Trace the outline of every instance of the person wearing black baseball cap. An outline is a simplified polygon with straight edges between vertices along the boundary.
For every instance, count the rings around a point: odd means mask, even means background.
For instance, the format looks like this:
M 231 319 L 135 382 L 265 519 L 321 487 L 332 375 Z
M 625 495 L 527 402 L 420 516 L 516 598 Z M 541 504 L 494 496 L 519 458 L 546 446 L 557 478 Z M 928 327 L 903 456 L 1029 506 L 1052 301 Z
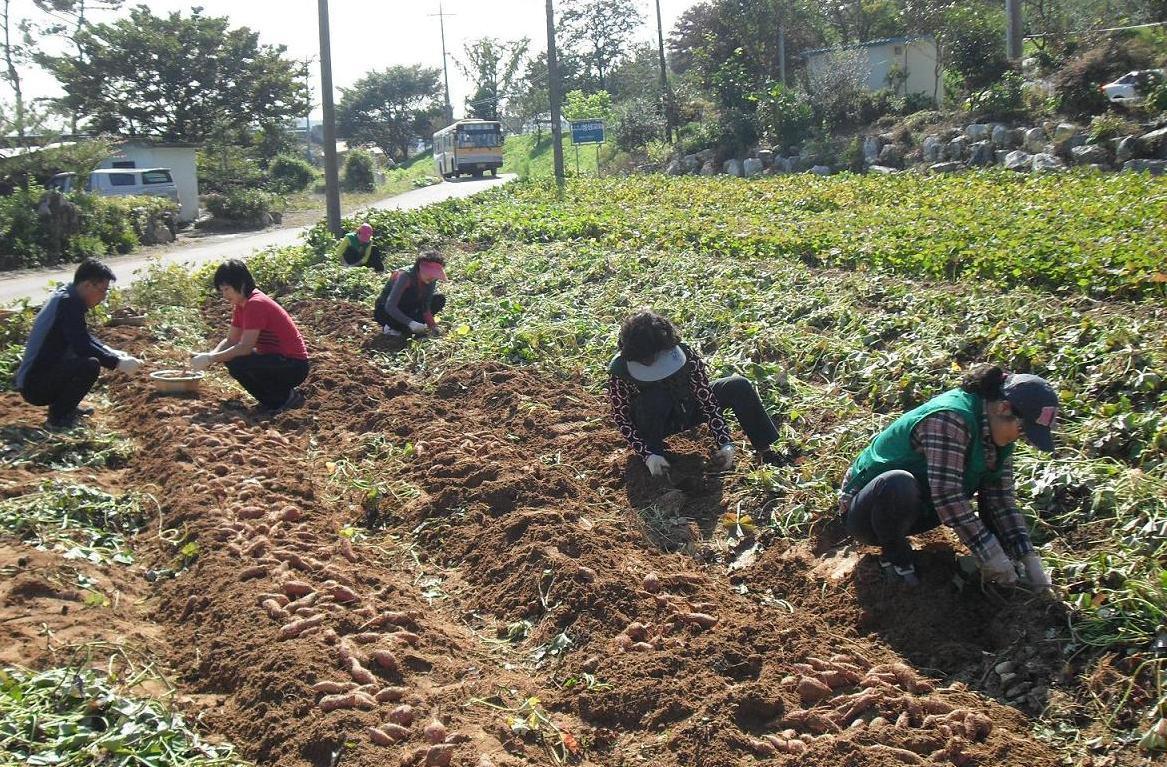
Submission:
M 969 371 L 958 388 L 939 395 L 897 419 L 873 440 L 846 472 L 842 486 L 839 512 L 849 533 L 860 542 L 881 546 L 881 567 L 910 585 L 918 583 L 909 537 L 947 524 L 975 556 L 985 580 L 1010 586 L 1020 583 L 1041 591 L 1052 585 L 1032 544 L 1014 493 L 1012 453 L 1016 442 L 1023 436 L 1039 450 L 1054 453 L 1053 428 L 1058 414 L 1059 397 L 1047 380 L 1032 374 L 1008 374 L 998 366 L 980 365 Z M 972 509 L 972 496 L 977 495 L 979 514 Z

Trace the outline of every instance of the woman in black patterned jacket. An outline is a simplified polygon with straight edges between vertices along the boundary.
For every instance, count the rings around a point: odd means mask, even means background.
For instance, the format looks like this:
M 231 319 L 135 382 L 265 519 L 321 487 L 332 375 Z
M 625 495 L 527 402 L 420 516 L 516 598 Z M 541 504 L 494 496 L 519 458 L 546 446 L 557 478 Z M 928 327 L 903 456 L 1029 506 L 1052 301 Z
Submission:
M 722 413 L 726 408 L 733 411 L 763 463 L 779 464 L 780 459 L 770 446 L 778 439 L 778 434 L 751 382 L 736 374 L 710 382 L 705 364 L 695 352 L 681 341 L 677 329 L 669 320 L 647 309 L 627 317 L 621 328 L 618 342 L 619 352 L 610 364 L 608 389 L 613 419 L 618 429 L 655 477 L 667 474 L 670 466 L 665 454 L 664 439 L 671 435 L 694 428 L 703 422 L 708 424 L 716 445 L 711 464 L 720 471 L 731 468 L 735 458 L 735 447 Z

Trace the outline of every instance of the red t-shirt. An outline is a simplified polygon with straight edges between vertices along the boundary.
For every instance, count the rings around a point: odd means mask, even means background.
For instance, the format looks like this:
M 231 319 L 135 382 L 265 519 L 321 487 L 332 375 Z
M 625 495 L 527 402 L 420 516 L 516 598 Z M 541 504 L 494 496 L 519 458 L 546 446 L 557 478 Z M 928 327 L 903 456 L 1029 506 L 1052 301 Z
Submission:
M 256 329 L 260 330 L 254 354 L 278 354 L 293 359 L 307 359 L 306 347 L 299 331 L 294 322 L 285 310 L 272 299 L 257 289 L 251 293 L 244 305 L 233 310 L 232 325 L 244 331 Z

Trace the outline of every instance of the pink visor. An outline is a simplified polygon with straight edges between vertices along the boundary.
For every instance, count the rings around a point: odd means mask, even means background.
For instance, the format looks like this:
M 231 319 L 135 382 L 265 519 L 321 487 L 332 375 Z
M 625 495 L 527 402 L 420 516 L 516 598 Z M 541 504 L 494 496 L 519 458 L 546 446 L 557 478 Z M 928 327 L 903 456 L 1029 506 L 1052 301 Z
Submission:
M 362 224 L 357 230 L 357 238 L 359 242 L 363 244 L 367 243 L 371 240 L 373 233 L 373 228 L 368 224 Z
M 419 270 L 420 278 L 427 282 L 442 281 L 448 280 L 443 265 L 435 262 L 425 261 L 420 264 Z

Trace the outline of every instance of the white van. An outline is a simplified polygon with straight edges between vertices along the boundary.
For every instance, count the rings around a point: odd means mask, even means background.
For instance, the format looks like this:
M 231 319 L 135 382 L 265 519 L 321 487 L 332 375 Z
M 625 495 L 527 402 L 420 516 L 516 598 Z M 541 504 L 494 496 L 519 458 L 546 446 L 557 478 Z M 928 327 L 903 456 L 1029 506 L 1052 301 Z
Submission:
M 83 187 L 84 191 L 104 196 L 120 196 L 143 195 L 165 197 L 176 203 L 180 203 L 177 187 L 168 168 L 117 168 L 115 169 L 97 169 L 90 172 Z M 69 172 L 55 175 L 48 184 L 52 187 L 66 193 L 77 188 L 76 179 L 77 174 Z

